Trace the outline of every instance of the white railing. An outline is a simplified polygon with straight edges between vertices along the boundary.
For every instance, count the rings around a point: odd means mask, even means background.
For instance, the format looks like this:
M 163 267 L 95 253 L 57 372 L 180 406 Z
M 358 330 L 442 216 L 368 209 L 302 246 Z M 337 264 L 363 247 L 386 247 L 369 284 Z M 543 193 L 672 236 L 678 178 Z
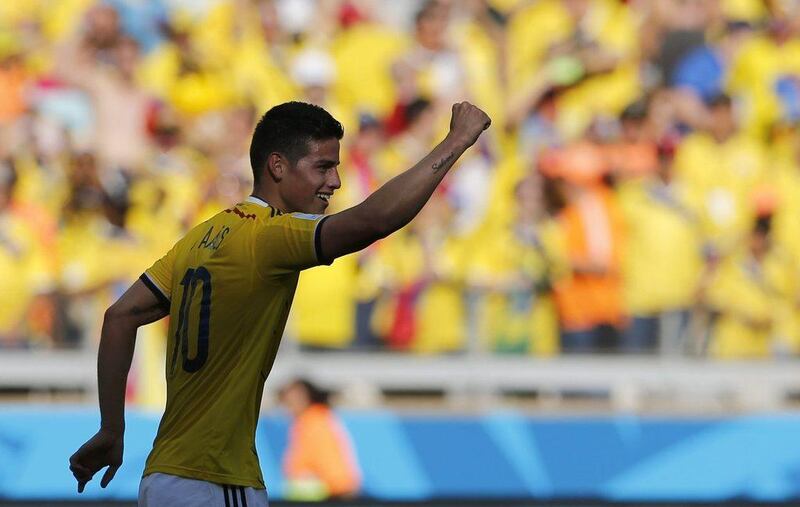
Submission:
M 680 409 L 774 410 L 786 408 L 790 399 L 800 394 L 800 360 L 766 361 L 714 361 L 698 359 L 605 356 L 538 358 L 519 356 L 470 355 L 438 357 L 386 353 L 300 352 L 290 347 L 278 356 L 268 382 L 268 393 L 274 394 L 279 386 L 298 376 L 306 377 L 330 389 L 350 394 L 352 399 L 375 402 L 382 391 L 441 391 L 455 404 L 496 403 L 500 392 L 536 392 L 544 400 L 557 401 L 567 393 L 593 393 L 607 400 L 610 407 L 619 410 L 640 410 L 659 406 Z M 88 400 L 96 394 L 96 357 L 94 352 L 74 351 L 0 351 L 0 389 L 16 388 L 36 390 L 69 389 L 85 392 Z

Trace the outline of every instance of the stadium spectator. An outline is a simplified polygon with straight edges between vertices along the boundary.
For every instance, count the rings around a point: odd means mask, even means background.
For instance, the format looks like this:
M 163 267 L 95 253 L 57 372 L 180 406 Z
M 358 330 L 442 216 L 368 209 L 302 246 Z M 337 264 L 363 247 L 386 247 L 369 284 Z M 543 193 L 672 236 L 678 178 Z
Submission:
M 0 48 L 0 123 L 9 124 L 21 116 L 27 106 L 24 95 L 24 88 L 28 78 L 21 56 L 14 51 L 13 47 Z M 9 46 L 13 45 L 12 41 Z
M 742 108 L 742 130 L 753 136 L 765 136 L 774 122 L 787 118 L 785 109 L 787 105 L 780 96 L 787 79 L 800 73 L 800 42 L 797 37 L 800 32 L 797 19 L 796 7 L 784 2 L 771 2 L 765 2 L 768 14 L 762 20 L 765 30 L 750 37 L 740 50 L 730 72 L 728 92 L 736 95 L 747 107 Z
M 705 44 L 694 49 L 683 57 L 677 64 L 672 79 L 672 85 L 690 90 L 703 100 L 708 101 L 723 93 L 726 80 L 729 78 L 730 69 L 736 60 L 738 53 L 741 48 L 753 34 L 753 28 L 747 21 L 731 20 L 726 23 L 723 34 L 715 44 Z
M 353 446 L 347 431 L 329 405 L 328 394 L 306 379 L 297 379 L 281 389 L 280 400 L 292 418 L 287 449 L 283 457 L 283 467 L 287 482 L 287 498 L 294 500 L 317 500 L 353 498 L 360 492 L 361 475 Z
M 14 195 L 19 180 L 13 159 L 0 160 L 0 274 L 6 277 L 7 282 L 0 291 L 0 346 L 14 348 L 45 347 L 50 345 L 55 335 L 55 319 L 52 295 L 54 273 L 46 252 L 48 229 L 47 223 L 37 223 L 40 219 L 39 210 L 19 202 Z
M 691 312 L 698 290 L 698 283 L 703 266 L 701 230 L 698 218 L 688 204 L 687 187 L 681 182 L 675 180 L 672 168 L 675 145 L 675 140 L 664 139 L 658 148 L 658 160 L 655 172 L 642 174 L 622 182 L 619 189 L 619 200 L 625 223 L 626 239 L 622 255 L 622 279 L 626 312 L 632 317 L 622 336 L 622 350 L 635 353 L 653 353 L 659 351 L 673 355 L 687 352 L 685 341 Z
M 587 138 L 556 152 L 553 156 L 552 166 L 545 169 L 553 176 L 560 177 L 564 183 L 566 206 L 559 214 L 559 227 L 565 241 L 570 274 L 555 283 L 555 295 L 560 318 L 562 351 L 566 353 L 585 353 L 617 350 L 619 333 L 624 322 L 620 273 L 620 255 L 623 239 L 623 224 L 615 196 L 607 183 L 607 161 L 602 150 Z
M 791 337 L 784 334 L 787 330 L 783 325 L 796 307 L 797 283 L 796 268 L 782 250 L 774 244 L 772 238 L 772 216 L 768 214 L 759 217 L 754 221 L 747 243 L 722 263 L 711 282 L 707 301 L 717 314 L 711 334 L 710 352 L 712 356 L 726 359 L 766 357 L 774 353 L 788 353 L 791 349 Z
M 443 192 L 437 192 L 426 207 L 411 224 L 406 234 L 385 240 L 381 252 L 385 264 L 386 276 L 390 289 L 384 296 L 383 304 L 388 306 L 383 332 L 389 349 L 407 350 L 429 354 L 461 351 L 465 343 L 465 317 L 462 296 L 464 260 L 464 246 L 459 237 L 447 234 L 453 217 L 453 208 Z
M 665 0 L 650 2 L 642 2 L 642 7 L 645 18 L 642 24 L 641 36 L 644 51 L 658 72 L 657 78 L 660 83 L 673 84 L 676 67 L 683 58 L 704 43 L 706 27 L 715 25 L 720 15 L 720 3 L 713 0 L 691 0 L 674 2 Z
M 70 41 L 64 48 L 57 65 L 58 75 L 72 85 L 82 88 L 90 97 L 94 108 L 94 147 L 102 171 L 124 171 L 130 173 L 142 172 L 148 147 L 146 134 L 146 116 L 150 99 L 135 82 L 135 73 L 139 60 L 139 47 L 133 39 L 111 32 L 112 28 L 102 24 L 103 30 L 96 33 L 77 34 L 83 38 Z M 106 19 L 107 14 L 103 14 L 101 19 Z
M 548 193 L 555 190 L 539 173 L 531 172 L 515 185 L 515 213 L 508 222 L 484 232 L 483 241 L 472 250 L 470 286 L 482 296 L 475 308 L 480 316 L 476 325 L 478 335 L 487 342 L 492 351 L 504 353 L 522 353 L 546 356 L 556 353 L 559 348 L 558 319 L 553 299 L 553 285 L 566 271 L 564 249 L 552 209 L 548 209 Z
M 764 180 L 766 168 L 766 157 L 762 142 L 737 129 L 736 113 L 732 99 L 724 94 L 710 100 L 708 128 L 694 132 L 685 138 L 678 147 L 675 160 L 676 177 L 689 187 L 691 195 L 691 207 L 699 217 L 707 250 L 714 255 L 723 255 L 734 247 L 746 234 L 754 212 L 751 205 L 751 194 L 753 189 Z
M 643 176 L 654 173 L 658 167 L 657 152 L 652 130 L 648 124 L 648 114 L 650 107 L 646 100 L 642 99 L 625 108 L 619 117 L 621 134 L 619 140 L 604 146 L 611 172 L 617 177 L 624 178 Z
M 411 78 L 416 85 L 416 95 L 430 97 L 436 108 L 459 98 L 465 98 L 466 94 L 464 78 L 465 72 L 457 50 L 453 46 L 450 33 L 452 8 L 449 2 L 437 0 L 426 0 L 415 18 L 415 44 L 402 59 L 399 72 L 411 72 Z
M 561 2 L 549 1 L 529 3 L 515 13 L 509 21 L 508 32 L 510 53 L 509 58 L 509 91 L 511 97 L 524 97 L 528 89 L 541 86 L 539 74 L 544 73 L 557 91 L 555 126 L 560 136 L 567 140 L 573 140 L 581 136 L 597 115 L 615 115 L 634 100 L 640 92 L 636 54 L 636 30 L 633 14 L 627 4 L 620 2 L 573 0 Z

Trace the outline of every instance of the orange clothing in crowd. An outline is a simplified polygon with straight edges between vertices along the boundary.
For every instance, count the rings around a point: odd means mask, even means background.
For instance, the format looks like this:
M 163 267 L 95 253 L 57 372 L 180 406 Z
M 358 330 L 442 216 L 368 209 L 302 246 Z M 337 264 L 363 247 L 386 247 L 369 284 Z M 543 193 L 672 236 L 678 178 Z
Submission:
M 27 76 L 22 66 L 17 64 L 5 64 L 0 63 L 0 123 L 9 122 L 17 118 L 25 111 L 24 88 Z
M 563 328 L 568 331 L 588 329 L 600 324 L 622 324 L 623 312 L 620 273 L 620 243 L 622 239 L 622 223 L 620 215 L 609 191 L 600 187 L 582 190 L 580 196 L 562 211 L 559 222 L 566 245 L 568 255 L 574 268 L 572 275 L 564 278 L 554 286 L 556 302 Z M 597 272 L 579 272 L 591 265 Z
M 631 177 L 641 176 L 653 173 L 658 167 L 658 160 L 657 149 L 654 143 L 644 142 L 637 143 L 627 143 L 613 144 L 605 147 L 605 151 L 609 164 L 614 171 L 624 176 Z
M 328 496 L 340 496 L 358 493 L 360 488 L 361 476 L 348 434 L 331 409 L 327 405 L 315 404 L 309 407 L 295 420 L 290 429 L 289 441 L 284 461 L 284 472 L 288 480 L 301 480 L 311 478 L 321 481 L 325 485 Z

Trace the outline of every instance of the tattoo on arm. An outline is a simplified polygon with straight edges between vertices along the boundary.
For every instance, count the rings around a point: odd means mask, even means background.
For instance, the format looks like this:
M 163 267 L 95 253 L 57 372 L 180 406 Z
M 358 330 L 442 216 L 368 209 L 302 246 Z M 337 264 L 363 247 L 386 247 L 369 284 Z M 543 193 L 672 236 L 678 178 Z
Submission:
M 432 165 L 433 172 L 436 173 L 452 161 L 456 156 L 455 152 L 451 152 L 446 156 Z

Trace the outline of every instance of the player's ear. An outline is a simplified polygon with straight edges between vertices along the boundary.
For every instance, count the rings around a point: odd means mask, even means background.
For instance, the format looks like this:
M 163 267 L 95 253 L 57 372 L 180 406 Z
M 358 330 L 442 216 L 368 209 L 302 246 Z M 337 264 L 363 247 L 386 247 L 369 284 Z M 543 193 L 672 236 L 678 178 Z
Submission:
M 283 155 L 277 152 L 273 152 L 268 156 L 267 161 L 266 168 L 273 181 L 278 182 L 282 180 L 287 170 L 289 169 L 287 160 Z

